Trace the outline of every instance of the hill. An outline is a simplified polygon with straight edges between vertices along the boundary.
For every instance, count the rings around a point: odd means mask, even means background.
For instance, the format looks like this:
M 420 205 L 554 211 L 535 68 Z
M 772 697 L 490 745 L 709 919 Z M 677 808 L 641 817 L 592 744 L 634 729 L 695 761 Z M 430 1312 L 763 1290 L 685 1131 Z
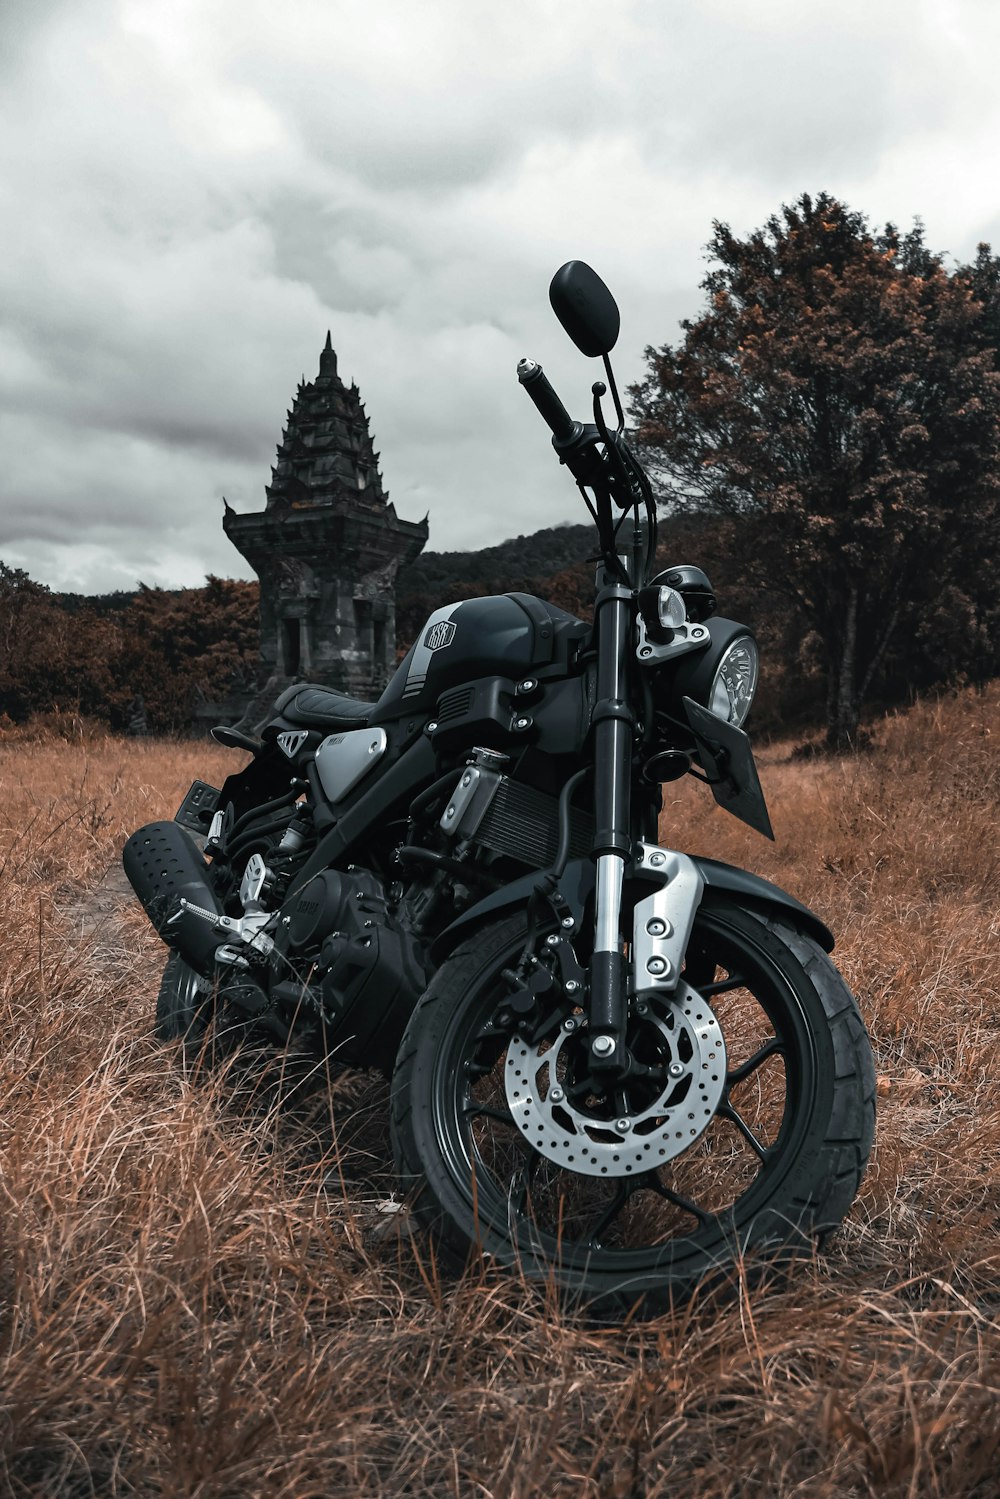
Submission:
M 510 579 L 509 588 L 517 588 L 528 580 L 550 577 L 594 555 L 595 533 L 593 525 L 566 524 L 511 538 L 494 546 L 474 551 L 436 552 L 426 551 L 407 567 L 400 579 L 400 592 L 431 592 L 441 596 L 460 581 L 488 585 L 491 591 L 501 582 Z
M 59 595 L 0 562 L 0 722 L 53 711 L 93 717 L 117 730 L 143 718 L 152 732 L 187 732 L 197 703 L 252 691 L 258 670 L 258 584 L 210 577 L 200 589 L 167 590 L 146 588 L 103 596 Z M 801 608 L 792 581 L 778 574 L 765 585 L 751 584 L 746 562 L 755 547 L 748 521 L 672 514 L 660 521 L 659 564 L 691 561 L 705 568 L 716 587 L 720 613 L 748 624 L 758 636 L 764 664 L 752 722 L 757 733 L 806 728 L 823 719 L 826 689 L 817 638 Z M 551 527 L 477 551 L 426 553 L 399 576 L 396 599 L 396 648 L 402 656 L 430 613 L 456 599 L 515 590 L 533 592 L 582 617 L 589 615 L 594 593 L 593 530 L 589 524 Z M 895 639 L 868 688 L 868 701 L 877 708 L 909 700 L 913 693 L 940 684 L 983 683 L 1000 670 L 1000 636 L 970 617 L 963 598 L 945 589 L 928 607 L 900 622 Z

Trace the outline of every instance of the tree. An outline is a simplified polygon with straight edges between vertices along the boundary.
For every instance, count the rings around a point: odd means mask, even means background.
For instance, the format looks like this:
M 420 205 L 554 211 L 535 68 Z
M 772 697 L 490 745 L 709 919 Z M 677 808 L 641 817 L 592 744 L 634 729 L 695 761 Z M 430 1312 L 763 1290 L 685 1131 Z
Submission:
M 826 681 L 828 741 L 837 747 L 856 740 L 860 708 L 902 619 L 953 577 L 971 537 L 995 531 L 1000 423 L 1000 377 L 994 365 L 996 315 L 985 290 L 998 281 L 986 246 L 975 266 L 949 271 L 925 246 L 920 224 L 904 236 L 892 225 L 873 235 L 865 219 L 830 196 L 803 196 L 744 240 L 718 222 L 708 249 L 716 264 L 702 284 L 710 302 L 700 318 L 683 322 L 683 343 L 645 351 L 650 373 L 630 391 L 640 440 L 668 502 L 740 518 L 748 568 L 760 583 L 792 599 L 820 645 Z
M 23 718 L 34 705 L 31 693 L 32 680 L 45 657 L 39 652 L 39 641 L 45 639 L 53 612 L 48 589 L 32 581 L 26 572 L 0 562 L 0 712 L 14 719 Z
M 113 681 L 109 665 L 118 635 L 113 622 L 84 609 L 71 617 L 48 588 L 31 580 L 25 571 L 0 563 L 0 713 L 17 721 L 27 718 L 32 712 L 59 710 L 90 715 L 101 712 Z
M 135 695 L 141 693 L 152 732 L 183 732 L 189 727 L 196 698 L 225 697 L 235 683 L 254 679 L 258 658 L 258 584 L 209 576 L 204 588 L 169 591 L 140 585 L 140 591 L 122 614 L 122 643 L 116 663 L 118 695 L 108 695 L 113 724 L 123 727 Z

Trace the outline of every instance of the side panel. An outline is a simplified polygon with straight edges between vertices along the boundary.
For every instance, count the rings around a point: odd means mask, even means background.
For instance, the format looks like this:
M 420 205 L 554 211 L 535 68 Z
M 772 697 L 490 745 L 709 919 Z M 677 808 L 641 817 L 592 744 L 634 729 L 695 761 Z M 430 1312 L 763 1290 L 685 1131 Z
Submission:
M 415 795 L 433 780 L 436 772 L 435 751 L 426 736 L 421 735 L 391 764 L 382 769 L 370 789 L 363 791 L 319 842 L 312 854 L 293 879 L 289 894 L 301 889 L 314 875 L 327 868 L 336 868 L 356 843 L 362 843 L 357 859 L 363 863 L 363 840 L 382 824 L 403 812 Z
M 318 747 L 315 756 L 315 765 L 323 791 L 330 802 L 336 803 L 349 794 L 371 770 L 388 748 L 388 736 L 382 727 L 355 730 L 327 736 Z

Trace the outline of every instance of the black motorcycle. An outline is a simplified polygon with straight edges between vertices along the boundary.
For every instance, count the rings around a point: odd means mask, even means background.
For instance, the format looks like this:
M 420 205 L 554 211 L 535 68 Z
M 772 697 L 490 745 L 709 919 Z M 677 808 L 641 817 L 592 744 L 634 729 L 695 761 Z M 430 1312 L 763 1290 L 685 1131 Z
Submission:
M 869 1043 L 854 1000 L 828 956 L 834 941 L 823 921 L 789 894 L 751 873 L 659 844 L 660 784 L 690 773 L 708 784 L 717 802 L 767 836 L 772 833 L 744 724 L 755 692 L 759 651 L 748 627 L 718 615 L 710 581 L 697 566 L 674 565 L 654 576 L 657 519 L 649 481 L 625 440 L 623 411 L 608 357 L 619 335 L 619 310 L 602 280 L 576 260 L 557 272 L 549 292 L 556 315 L 583 355 L 603 358 L 606 381 L 593 384 L 593 422 L 573 421 L 536 362 L 522 359 L 517 376 L 551 430 L 554 451 L 576 480 L 597 527 L 599 561 L 592 623 L 521 593 L 456 602 L 432 614 L 377 704 L 364 703 L 320 686 L 293 684 L 278 699 L 259 741 L 224 727 L 214 737 L 254 756 L 220 791 L 196 781 L 175 819 L 142 827 L 125 845 L 124 868 L 155 928 L 170 950 L 157 1005 L 157 1033 L 197 1047 L 227 1023 L 392 1079 L 391 1131 L 400 1185 L 445 1262 L 461 1267 L 475 1253 L 612 1313 L 663 1308 L 706 1280 L 810 1250 L 844 1217 L 856 1193 L 873 1139 L 875 1080 Z M 602 404 L 610 388 L 614 429 Z

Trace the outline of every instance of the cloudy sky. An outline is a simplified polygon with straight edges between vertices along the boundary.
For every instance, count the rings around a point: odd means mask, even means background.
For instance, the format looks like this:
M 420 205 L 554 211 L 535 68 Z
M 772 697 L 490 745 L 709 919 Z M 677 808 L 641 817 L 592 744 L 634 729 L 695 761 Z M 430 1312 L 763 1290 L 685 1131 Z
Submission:
M 222 494 L 239 510 L 260 509 L 283 418 L 301 373 L 312 379 L 328 326 L 345 376 L 362 388 L 391 498 L 404 518 L 430 517 L 433 549 L 470 548 L 581 516 L 577 498 L 513 372 L 522 353 L 540 359 L 572 411 L 584 412 L 596 369 L 569 346 L 547 306 L 548 279 L 566 258 L 588 259 L 613 287 L 623 314 L 616 368 L 623 383 L 641 374 L 643 345 L 676 341 L 678 319 L 697 312 L 713 218 L 746 232 L 803 191 L 831 190 L 878 223 L 923 217 L 930 246 L 965 259 L 984 238 L 1000 249 L 1000 4 L 988 0 L 300 0 L 7 0 L 0 13 L 0 558 L 56 588 L 86 591 L 199 583 L 206 572 L 246 577 L 246 566 L 221 533 Z

